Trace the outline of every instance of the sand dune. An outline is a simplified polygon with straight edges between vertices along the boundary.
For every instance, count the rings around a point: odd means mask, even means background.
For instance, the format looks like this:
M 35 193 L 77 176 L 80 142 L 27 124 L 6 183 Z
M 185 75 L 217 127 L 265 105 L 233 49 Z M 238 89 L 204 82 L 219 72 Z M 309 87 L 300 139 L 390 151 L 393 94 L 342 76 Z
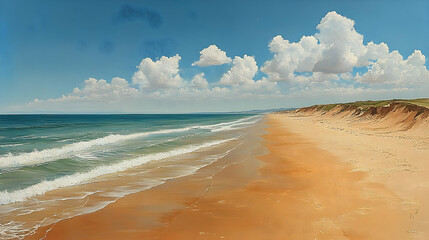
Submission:
M 394 131 L 402 131 L 411 130 L 421 136 L 427 136 L 429 133 L 429 109 L 426 107 L 398 101 L 392 101 L 383 106 L 360 106 L 357 104 L 335 104 L 330 106 L 326 105 L 318 105 L 297 109 L 292 113 L 308 116 L 323 116 L 329 119 L 345 119 L 360 125 L 362 127 L 372 129 Z

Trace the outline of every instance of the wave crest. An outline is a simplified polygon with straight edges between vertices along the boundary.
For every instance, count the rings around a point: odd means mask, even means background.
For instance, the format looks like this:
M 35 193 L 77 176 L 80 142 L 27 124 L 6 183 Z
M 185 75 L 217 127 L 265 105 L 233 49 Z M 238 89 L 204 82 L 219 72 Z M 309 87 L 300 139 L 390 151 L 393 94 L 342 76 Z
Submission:
M 162 160 L 171 157 L 193 152 L 205 148 L 210 147 L 234 140 L 234 138 L 229 139 L 214 141 L 198 145 L 192 145 L 176 149 L 170 151 L 146 155 L 120 162 L 115 164 L 97 167 L 87 172 L 81 172 L 57 178 L 57 179 L 47 181 L 43 181 L 39 183 L 26 188 L 10 192 L 6 191 L 0 191 L 0 205 L 23 201 L 31 197 L 44 194 L 45 193 L 52 190 L 65 187 L 81 184 L 103 175 L 124 171 L 128 169 L 142 165 L 151 161 Z
M 61 147 L 41 150 L 36 150 L 31 152 L 16 154 L 7 154 L 0 157 L 0 168 L 8 168 L 35 165 L 60 159 L 62 157 L 94 147 L 117 143 L 123 141 L 145 137 L 150 135 L 176 133 L 188 131 L 194 129 L 206 129 L 215 132 L 229 130 L 234 126 L 242 124 L 249 120 L 258 119 L 259 116 L 252 116 L 250 117 L 244 118 L 234 121 L 210 125 L 200 125 L 181 128 L 160 130 L 148 132 L 144 132 L 125 135 L 113 134 L 103 137 L 87 141 L 83 141 L 69 144 Z

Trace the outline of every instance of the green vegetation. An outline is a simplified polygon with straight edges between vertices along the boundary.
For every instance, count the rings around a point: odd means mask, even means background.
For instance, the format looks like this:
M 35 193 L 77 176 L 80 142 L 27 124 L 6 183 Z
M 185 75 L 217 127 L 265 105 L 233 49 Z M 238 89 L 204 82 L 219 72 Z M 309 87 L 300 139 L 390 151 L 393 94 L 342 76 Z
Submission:
M 429 98 L 423 98 L 421 99 L 405 100 L 399 100 L 406 103 L 407 103 L 416 104 L 414 105 L 422 106 L 428 108 L 429 108 Z
M 405 100 L 399 99 L 388 100 L 374 101 L 360 101 L 349 103 L 332 104 L 322 105 L 316 105 L 317 109 L 319 110 L 328 111 L 334 108 L 335 106 L 340 105 L 349 105 L 359 107 L 363 109 L 364 110 L 366 110 L 371 107 L 378 107 L 387 105 L 393 102 L 401 102 L 407 104 L 412 104 L 429 108 L 429 98 L 424 98 L 420 99 Z
M 328 111 L 332 109 L 336 106 L 340 104 L 328 104 L 326 105 L 317 105 L 317 109 L 319 110 Z
M 361 107 L 364 110 L 366 110 L 371 107 L 379 107 L 387 105 L 393 102 L 398 100 L 382 100 L 380 101 L 360 101 L 352 103 L 349 104 L 357 107 Z

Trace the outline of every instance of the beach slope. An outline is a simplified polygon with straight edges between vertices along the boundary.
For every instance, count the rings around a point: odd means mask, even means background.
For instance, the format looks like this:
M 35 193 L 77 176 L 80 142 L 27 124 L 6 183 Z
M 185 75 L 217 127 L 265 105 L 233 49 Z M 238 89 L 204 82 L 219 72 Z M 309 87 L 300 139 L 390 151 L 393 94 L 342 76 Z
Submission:
M 426 109 L 417 107 L 391 102 L 385 105 L 359 109 L 344 105 L 300 109 L 292 112 L 269 114 L 261 124 L 263 133 L 216 163 L 200 170 L 196 174 L 173 180 L 152 189 L 127 196 L 94 213 L 78 216 L 38 230 L 30 239 L 128 239 L 319 239 L 429 239 L 429 158 Z

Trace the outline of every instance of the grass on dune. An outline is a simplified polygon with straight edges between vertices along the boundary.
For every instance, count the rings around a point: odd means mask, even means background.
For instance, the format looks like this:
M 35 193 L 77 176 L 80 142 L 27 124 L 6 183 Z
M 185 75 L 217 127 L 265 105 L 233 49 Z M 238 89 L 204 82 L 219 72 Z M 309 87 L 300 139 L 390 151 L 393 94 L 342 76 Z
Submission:
M 395 99 L 391 100 L 371 101 L 360 101 L 349 103 L 337 104 L 317 105 L 317 109 L 320 110 L 328 111 L 334 108 L 335 106 L 340 105 L 349 105 L 359 107 L 363 109 L 364 110 L 366 110 L 371 107 L 379 107 L 387 105 L 393 102 L 401 102 L 407 104 L 412 104 L 429 108 L 429 98 L 424 98 L 420 99 L 413 99 L 409 100 Z
M 407 103 L 409 103 L 414 104 L 419 106 L 423 106 L 424 107 L 429 108 L 429 98 L 423 98 L 421 99 L 405 100 L 399 100 Z

